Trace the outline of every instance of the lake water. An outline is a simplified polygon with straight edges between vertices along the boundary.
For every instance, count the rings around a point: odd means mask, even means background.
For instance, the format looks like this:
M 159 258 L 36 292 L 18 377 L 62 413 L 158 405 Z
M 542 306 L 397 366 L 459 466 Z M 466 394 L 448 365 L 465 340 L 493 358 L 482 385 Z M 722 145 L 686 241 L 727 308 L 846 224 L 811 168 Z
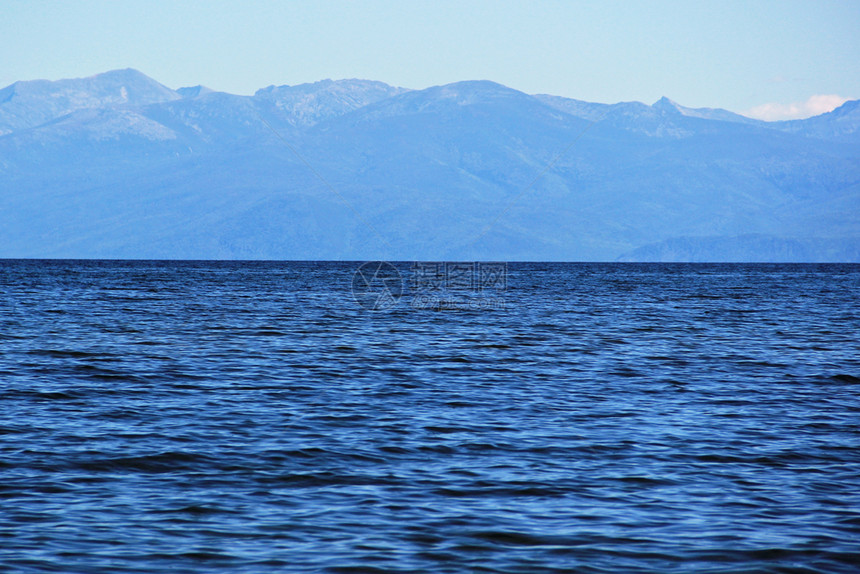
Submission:
M 0 261 L 0 570 L 7 572 L 670 572 L 857 572 L 860 554 L 860 265 L 537 264 L 417 266 L 405 262 L 356 276 L 359 263 L 224 262 Z

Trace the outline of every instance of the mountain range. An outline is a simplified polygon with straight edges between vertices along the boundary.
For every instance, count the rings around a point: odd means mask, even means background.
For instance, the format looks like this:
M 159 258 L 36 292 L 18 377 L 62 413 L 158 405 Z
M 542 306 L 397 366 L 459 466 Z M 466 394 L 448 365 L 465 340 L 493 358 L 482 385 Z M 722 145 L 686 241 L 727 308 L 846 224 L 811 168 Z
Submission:
M 137 71 L 126 68 L 83 79 L 17 82 L 0 90 L 0 258 L 517 260 L 622 261 L 860 261 L 860 101 L 849 101 L 832 112 L 804 120 L 765 123 L 720 109 L 691 109 L 664 98 L 651 105 L 635 102 L 600 104 L 547 95 L 531 95 L 488 81 L 469 81 L 414 91 L 368 80 L 328 80 L 295 86 L 270 86 L 246 97 L 197 86 L 172 90 Z

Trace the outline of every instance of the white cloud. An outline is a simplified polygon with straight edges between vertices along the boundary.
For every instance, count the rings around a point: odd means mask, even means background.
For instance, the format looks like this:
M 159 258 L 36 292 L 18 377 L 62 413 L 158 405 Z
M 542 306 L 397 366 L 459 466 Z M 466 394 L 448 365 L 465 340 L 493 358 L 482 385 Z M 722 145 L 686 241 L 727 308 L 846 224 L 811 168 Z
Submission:
M 798 102 L 785 104 L 779 103 L 768 103 L 754 107 L 741 113 L 745 116 L 766 121 L 773 121 L 797 119 L 802 119 L 829 112 L 849 100 L 838 95 L 831 94 L 829 95 L 814 95 L 804 102 Z

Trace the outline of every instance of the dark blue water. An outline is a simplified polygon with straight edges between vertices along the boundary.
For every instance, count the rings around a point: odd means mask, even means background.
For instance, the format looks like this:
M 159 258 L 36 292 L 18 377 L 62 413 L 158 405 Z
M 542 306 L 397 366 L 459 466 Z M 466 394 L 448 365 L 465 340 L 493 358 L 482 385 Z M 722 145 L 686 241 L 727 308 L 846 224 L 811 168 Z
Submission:
M 729 572 L 851 572 L 860 562 L 860 265 L 774 265 L 509 264 L 493 305 L 410 305 L 409 281 L 396 304 L 379 313 L 359 306 L 351 291 L 356 263 L 0 262 L 0 570 L 4 572 Z M 407 280 L 410 266 L 397 265 Z

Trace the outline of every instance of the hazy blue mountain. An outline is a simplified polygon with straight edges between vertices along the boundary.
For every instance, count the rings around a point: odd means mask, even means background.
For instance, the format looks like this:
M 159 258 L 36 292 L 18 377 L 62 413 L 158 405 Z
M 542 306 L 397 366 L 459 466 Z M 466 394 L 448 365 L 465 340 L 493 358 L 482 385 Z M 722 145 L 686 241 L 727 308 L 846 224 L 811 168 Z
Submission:
M 663 97 L 651 107 L 669 113 L 676 113 L 684 116 L 705 119 L 747 124 L 763 126 L 764 122 L 750 118 L 721 109 L 707 108 L 691 108 L 685 107 L 665 97 Z
M 593 103 L 556 96 L 540 94 L 533 97 L 548 105 L 575 116 L 594 121 L 598 121 L 604 119 L 608 113 L 618 111 L 622 114 L 632 114 L 636 109 L 640 113 L 661 113 L 670 115 L 677 114 L 689 117 L 756 125 L 766 125 L 766 123 L 721 109 L 703 108 L 687 108 L 665 97 L 661 98 L 646 111 L 649 106 L 636 102 L 619 103 L 614 105 Z
M 63 80 L 53 82 L 42 80 L 17 82 L 0 90 L 0 135 L 24 128 L 31 128 L 78 110 L 120 105 L 143 105 L 174 100 L 180 95 L 132 68 L 108 72 L 87 78 Z
M 678 237 L 638 248 L 619 257 L 617 261 L 636 262 L 784 262 L 789 263 L 812 262 L 833 262 L 860 261 L 860 237 L 836 239 L 812 238 L 785 238 L 759 234 L 748 234 L 739 236 L 719 237 Z
M 831 112 L 803 120 L 795 120 L 780 122 L 775 122 L 775 127 L 784 131 L 827 140 L 840 141 L 855 143 L 860 143 L 860 99 L 847 102 Z
M 184 98 L 194 98 L 202 96 L 214 92 L 210 88 L 200 85 L 195 86 L 178 88 L 175 92 Z
M 603 118 L 612 105 L 597 103 L 592 103 L 574 99 L 557 96 L 542 94 L 534 95 L 534 98 L 543 103 L 573 116 L 592 121 L 597 121 Z
M 551 96 L 531 96 L 492 82 L 472 81 L 412 91 L 363 80 L 325 81 L 297 86 L 268 87 L 251 96 L 238 96 L 196 87 L 171 91 L 138 72 L 126 70 L 83 79 L 41 83 L 26 107 L 18 82 L 0 92 L 16 94 L 16 118 L 28 117 L 0 137 L 0 257 L 355 259 L 640 260 L 860 260 L 860 146 L 854 139 L 857 102 L 807 121 L 770 123 L 748 120 L 724 110 L 691 110 L 664 98 L 651 106 L 641 103 L 595 104 Z M 67 102 L 52 108 L 45 101 Z
M 270 86 L 256 92 L 255 99 L 271 103 L 280 111 L 287 115 L 293 125 L 309 126 L 403 92 L 407 90 L 390 86 L 381 82 L 354 79 L 337 81 L 327 80 L 294 86 Z

